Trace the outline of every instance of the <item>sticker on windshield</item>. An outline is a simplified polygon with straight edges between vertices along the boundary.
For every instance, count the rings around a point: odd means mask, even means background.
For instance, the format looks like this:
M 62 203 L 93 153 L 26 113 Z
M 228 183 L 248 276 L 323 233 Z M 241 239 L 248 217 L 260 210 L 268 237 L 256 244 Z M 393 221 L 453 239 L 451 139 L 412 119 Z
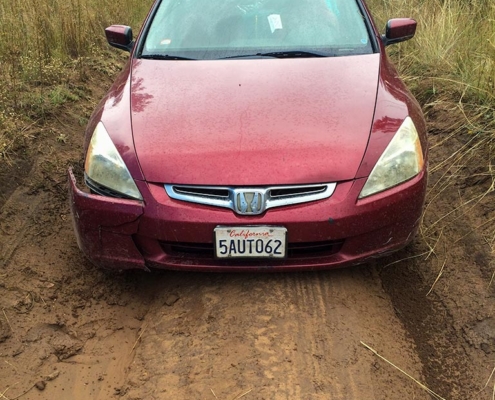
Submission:
M 267 17 L 270 25 L 271 32 L 274 33 L 276 29 L 277 30 L 281 30 L 284 28 L 283 27 L 280 15 L 278 14 L 272 14 Z
M 170 45 L 171 43 L 171 39 L 163 39 L 160 43 L 160 45 Z

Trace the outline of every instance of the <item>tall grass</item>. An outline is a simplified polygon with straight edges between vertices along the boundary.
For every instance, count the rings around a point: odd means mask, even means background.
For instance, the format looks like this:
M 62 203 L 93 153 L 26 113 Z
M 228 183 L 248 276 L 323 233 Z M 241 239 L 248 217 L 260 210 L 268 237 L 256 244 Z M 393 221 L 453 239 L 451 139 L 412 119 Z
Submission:
M 150 1 L 131 0 L 121 1 L 96 0 L 3 0 L 0 5 L 0 77 L 3 84 L 18 85 L 22 83 L 33 84 L 52 83 L 63 74 L 62 64 L 94 54 L 104 43 L 103 29 L 113 23 L 137 25 L 149 7 Z
M 106 26 L 117 23 L 132 25 L 139 25 L 152 1 L 132 0 L 40 0 L 2 0 L 0 7 L 0 54 L 3 62 L 12 62 L 12 58 L 20 55 L 41 58 L 45 60 L 49 60 L 54 57 L 63 59 L 79 57 L 88 55 L 92 47 L 101 45 L 103 41 L 103 30 Z
M 379 26 L 385 26 L 386 20 L 393 17 L 411 17 L 417 20 L 418 28 L 416 36 L 413 40 L 391 49 L 391 54 L 397 60 L 401 73 L 417 83 L 424 82 L 418 89 L 428 90 L 427 85 L 435 85 L 434 91 L 444 88 L 450 96 L 453 91 L 469 96 L 469 100 L 493 106 L 495 99 L 495 3 L 491 0 L 368 0 L 367 2 L 375 17 Z
M 60 86 L 67 83 L 74 70 L 80 70 L 79 78 L 83 79 L 84 64 L 103 59 L 107 54 L 104 33 L 104 28 L 112 24 L 121 24 L 130 25 L 138 29 L 153 0 L 0 0 L 0 161 L 9 159 L 8 155 L 21 145 L 26 143 L 25 128 L 34 121 L 42 120 L 54 93 L 68 91 Z M 77 98 L 68 93 L 66 98 Z

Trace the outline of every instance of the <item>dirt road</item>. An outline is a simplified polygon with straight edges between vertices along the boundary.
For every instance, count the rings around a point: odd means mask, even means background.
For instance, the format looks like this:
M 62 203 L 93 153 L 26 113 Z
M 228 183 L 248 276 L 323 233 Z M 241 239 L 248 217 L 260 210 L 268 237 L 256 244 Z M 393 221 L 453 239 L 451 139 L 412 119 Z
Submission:
M 56 134 L 69 130 L 81 132 L 78 122 L 101 92 L 100 84 L 86 103 L 53 120 L 36 154 L 2 169 L 0 177 L 2 196 L 0 216 L 0 399 L 202 399 L 360 399 L 491 399 L 494 381 L 483 389 L 495 364 L 494 286 L 489 284 L 495 266 L 489 240 L 493 230 L 485 222 L 495 217 L 492 191 L 465 208 L 466 199 L 487 191 L 492 181 L 459 179 L 448 187 L 442 183 L 450 167 L 435 168 L 465 143 L 452 140 L 446 144 L 446 118 L 430 112 L 432 176 L 424 227 L 414 247 L 368 266 L 316 273 L 266 274 L 208 274 L 160 271 L 118 274 L 95 269 L 80 253 L 73 236 L 65 189 L 65 166 L 80 163 L 81 135 L 75 134 L 62 142 Z M 472 168 L 480 168 L 479 160 L 473 160 Z M 438 394 L 429 394 L 420 383 Z
M 365 342 L 407 369 L 413 375 L 421 379 L 421 363 L 381 284 L 375 268 L 369 267 L 323 273 L 258 275 L 226 275 L 171 272 L 116 275 L 95 270 L 82 258 L 73 242 L 69 224 L 63 224 L 58 232 L 16 251 L 9 262 L 9 282 L 17 275 L 16 286 L 5 285 L 2 306 L 12 327 L 11 337 L 1 345 L 5 363 L 1 365 L 2 381 L 14 386 L 8 395 L 14 397 L 57 369 L 61 374 L 40 393 L 36 388 L 26 398 L 108 399 L 118 392 L 130 399 L 209 399 L 231 399 L 252 389 L 246 398 L 303 399 L 307 398 L 324 399 L 427 398 L 414 384 L 380 363 L 360 342 Z M 36 236 L 38 226 L 27 227 Z M 26 228 L 20 241 L 25 242 Z

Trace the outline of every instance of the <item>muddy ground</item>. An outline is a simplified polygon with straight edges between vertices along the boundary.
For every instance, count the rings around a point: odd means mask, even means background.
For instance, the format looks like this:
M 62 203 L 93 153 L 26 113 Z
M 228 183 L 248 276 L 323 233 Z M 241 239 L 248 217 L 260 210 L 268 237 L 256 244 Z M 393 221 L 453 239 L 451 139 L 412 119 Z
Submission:
M 495 208 L 493 194 L 493 177 L 489 172 L 489 149 L 477 135 L 463 128 L 462 114 L 457 106 L 433 101 L 425 104 L 430 126 L 430 161 L 431 177 L 423 227 L 412 247 L 367 266 L 316 273 L 250 274 L 208 274 L 164 271 L 119 273 L 103 271 L 92 266 L 80 253 L 73 235 L 67 200 L 65 171 L 68 165 L 80 166 L 83 125 L 95 103 L 112 81 L 110 76 L 95 72 L 87 83 L 87 99 L 65 105 L 42 126 L 34 126 L 35 145 L 0 166 L 0 399 L 208 399 L 212 400 L 257 399 L 492 399 L 494 380 L 486 384 L 495 365 L 495 285 L 490 284 L 495 268 L 493 249 Z

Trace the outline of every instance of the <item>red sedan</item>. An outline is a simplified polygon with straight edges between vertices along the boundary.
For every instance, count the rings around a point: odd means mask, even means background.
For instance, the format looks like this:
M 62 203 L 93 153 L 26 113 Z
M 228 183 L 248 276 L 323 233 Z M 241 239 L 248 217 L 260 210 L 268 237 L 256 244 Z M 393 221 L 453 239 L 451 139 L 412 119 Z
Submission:
M 154 268 L 201 270 L 280 270 L 323 269 L 357 264 L 402 248 L 412 240 L 420 222 L 425 195 L 427 146 L 425 122 L 418 104 L 406 88 L 385 54 L 385 46 L 414 37 L 416 22 L 410 19 L 391 19 L 381 36 L 362 0 L 218 0 L 156 0 L 136 41 L 129 27 L 115 25 L 105 30 L 110 45 L 131 52 L 128 64 L 93 114 L 86 132 L 84 183 L 78 182 L 69 170 L 70 201 L 78 245 L 88 258 L 98 266 L 117 269 Z

